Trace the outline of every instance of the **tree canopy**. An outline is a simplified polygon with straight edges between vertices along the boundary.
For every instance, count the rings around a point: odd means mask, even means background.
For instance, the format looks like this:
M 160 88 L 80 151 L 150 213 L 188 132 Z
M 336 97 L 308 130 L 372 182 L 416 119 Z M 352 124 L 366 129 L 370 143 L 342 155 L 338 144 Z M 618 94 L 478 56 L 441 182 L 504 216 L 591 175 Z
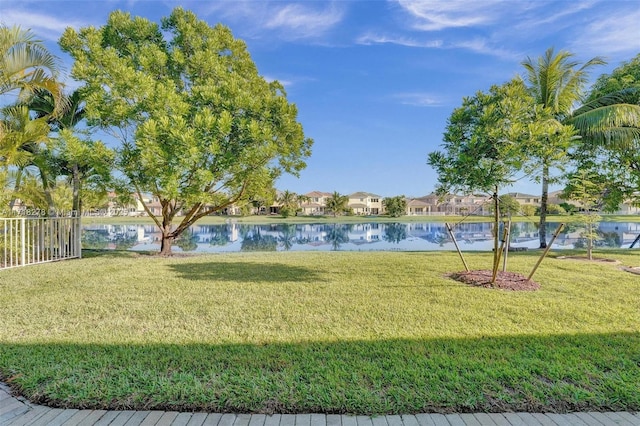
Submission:
M 389 216 L 394 217 L 398 217 L 402 216 L 406 214 L 407 203 L 406 199 L 403 194 L 399 196 L 391 197 L 384 198 L 382 202 L 386 212 Z
M 629 89 L 634 89 L 626 99 L 628 103 L 640 105 L 640 53 L 629 61 L 623 63 L 610 74 L 604 74 L 599 77 L 591 88 L 586 102 L 591 102 L 608 95 Z
M 111 13 L 105 26 L 81 28 L 78 32 L 68 27 L 60 41 L 61 47 L 75 59 L 71 76 L 85 83 L 86 115 L 90 122 L 108 130 L 122 142 L 118 157 L 118 166 L 141 201 L 148 192 L 160 201 L 163 218 L 155 218 L 146 204 L 145 209 L 163 233 L 161 253 L 171 253 L 171 242 L 198 219 L 235 203 L 241 204 L 272 187 L 275 179 L 283 172 L 296 174 L 306 166 L 304 159 L 310 155 L 312 140 L 304 136 L 302 126 L 297 120 L 297 107 L 287 101 L 284 87 L 277 81 L 268 82 L 260 75 L 243 41 L 236 39 L 228 28 L 220 24 L 211 27 L 190 12 L 177 7 L 168 17 L 162 19 L 161 25 L 118 11 Z M 179 224 L 172 228 L 172 221 L 179 212 L 184 214 Z
M 427 161 L 438 173 L 438 182 L 437 193 L 442 194 L 461 191 L 469 194 L 478 191 L 492 194 L 494 203 L 494 257 L 492 282 L 495 282 L 499 259 L 498 241 L 499 203 L 499 189 L 513 182 L 514 178 L 521 170 L 527 158 L 524 142 L 530 139 L 528 124 L 532 121 L 533 103 L 522 80 L 515 79 L 499 86 L 492 86 L 488 93 L 478 92 L 474 97 L 464 98 L 462 106 L 454 110 L 448 121 L 444 137 L 443 150 L 430 153 Z
M 527 133 L 528 116 L 531 112 L 531 100 L 522 81 L 517 79 L 500 86 L 496 85 L 492 86 L 488 93 L 479 92 L 473 97 L 464 98 L 462 106 L 455 109 L 448 120 L 444 137 L 443 150 L 429 153 L 428 162 L 438 173 L 438 183 L 437 192 L 441 194 L 460 191 L 467 193 L 478 191 L 493 194 L 500 188 L 513 182 L 515 176 L 521 169 L 526 158 L 522 149 L 521 140 Z

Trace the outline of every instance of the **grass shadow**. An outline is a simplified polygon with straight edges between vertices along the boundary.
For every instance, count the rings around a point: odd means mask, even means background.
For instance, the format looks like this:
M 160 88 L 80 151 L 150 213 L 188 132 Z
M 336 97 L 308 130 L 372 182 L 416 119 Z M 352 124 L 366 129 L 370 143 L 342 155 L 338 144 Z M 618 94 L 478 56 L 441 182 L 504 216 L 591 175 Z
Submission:
M 396 339 L 392 340 L 246 344 L 138 344 L 98 345 L 74 343 L 0 344 L 0 377 L 33 402 L 64 408 L 119 409 L 150 409 L 221 412 L 394 414 L 424 412 L 476 412 L 530 411 L 561 412 L 583 410 L 640 410 L 640 333 L 613 333 L 542 336 L 516 336 L 450 339 Z
M 82 249 L 82 258 L 104 258 L 108 259 L 137 258 L 147 256 L 153 256 L 158 254 L 157 252 L 145 251 L 114 250 L 112 249 Z
M 198 281 L 199 280 L 259 282 L 277 283 L 286 282 L 316 283 L 326 281 L 317 271 L 307 268 L 275 263 L 235 262 L 184 262 L 167 265 L 182 279 Z

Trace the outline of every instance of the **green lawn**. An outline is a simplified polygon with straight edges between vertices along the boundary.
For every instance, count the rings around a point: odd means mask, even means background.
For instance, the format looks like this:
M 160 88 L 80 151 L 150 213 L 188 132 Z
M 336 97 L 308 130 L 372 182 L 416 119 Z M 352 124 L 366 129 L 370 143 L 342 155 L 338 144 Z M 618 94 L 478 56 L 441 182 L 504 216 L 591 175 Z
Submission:
M 535 292 L 512 292 L 469 287 L 444 277 L 445 273 L 463 269 L 456 253 L 315 252 L 311 253 L 243 253 L 162 258 L 123 252 L 87 254 L 85 259 L 0 271 L 0 376 L 32 400 L 61 407 L 163 409 L 252 412 L 403 413 L 430 411 L 575 410 L 640 410 L 640 275 L 629 274 L 614 266 L 551 258 L 544 261 L 534 278 L 543 288 Z M 529 274 L 540 252 L 511 253 L 509 270 Z M 607 250 L 605 254 L 631 266 L 640 266 L 637 252 Z M 490 253 L 473 253 L 466 255 L 472 269 L 487 269 L 492 259 Z

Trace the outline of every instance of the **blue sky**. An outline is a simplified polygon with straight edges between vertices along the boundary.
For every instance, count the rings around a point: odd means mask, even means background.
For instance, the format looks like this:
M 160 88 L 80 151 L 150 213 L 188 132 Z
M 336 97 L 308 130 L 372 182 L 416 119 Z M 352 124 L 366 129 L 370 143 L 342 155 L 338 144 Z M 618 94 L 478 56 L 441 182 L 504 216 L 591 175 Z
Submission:
M 0 22 L 32 29 L 71 69 L 71 59 L 58 51 L 57 42 L 65 27 L 99 26 L 104 24 L 110 11 L 121 9 L 157 22 L 177 5 L 191 10 L 210 24 L 221 22 L 230 27 L 235 36 L 244 40 L 261 74 L 268 79 L 277 79 L 285 85 L 289 100 L 298 105 L 299 117 L 307 136 L 315 140 L 313 152 L 299 178 L 285 176 L 279 180 L 277 187 L 301 193 L 317 190 L 347 194 L 357 191 L 371 192 L 384 196 L 421 196 L 433 191 L 438 176 L 426 163 L 428 153 L 438 149 L 447 120 L 453 109 L 460 105 L 462 98 L 523 73 L 521 62 L 528 57 L 537 58 L 549 47 L 571 51 L 580 62 L 602 55 L 609 64 L 593 70 L 592 81 L 640 53 L 640 4 L 637 0 L 537 1 L 450 0 L 446 1 L 380 0 L 372 1 L 114 1 L 0 0 Z M 539 195 L 540 186 L 524 177 L 511 189 Z

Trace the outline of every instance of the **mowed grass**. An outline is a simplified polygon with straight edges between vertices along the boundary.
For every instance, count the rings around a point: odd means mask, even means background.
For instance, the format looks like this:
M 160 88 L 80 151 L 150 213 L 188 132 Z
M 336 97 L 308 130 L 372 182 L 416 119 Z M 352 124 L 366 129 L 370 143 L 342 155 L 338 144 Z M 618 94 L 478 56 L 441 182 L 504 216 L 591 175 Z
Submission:
M 0 377 L 33 401 L 63 407 L 192 410 L 250 412 L 405 413 L 430 411 L 575 410 L 640 410 L 640 276 L 619 270 L 617 266 L 551 258 L 544 261 L 533 279 L 543 286 L 537 292 L 513 292 L 470 287 L 445 277 L 445 273 L 463 270 L 456 253 L 315 252 L 311 253 L 242 253 L 164 258 L 123 252 L 97 254 L 78 260 L 0 271 Z M 540 252 L 510 253 L 509 270 L 528 275 Z M 597 253 L 639 267 L 638 253 L 620 250 Z M 471 269 L 488 269 L 491 253 L 466 254 Z

